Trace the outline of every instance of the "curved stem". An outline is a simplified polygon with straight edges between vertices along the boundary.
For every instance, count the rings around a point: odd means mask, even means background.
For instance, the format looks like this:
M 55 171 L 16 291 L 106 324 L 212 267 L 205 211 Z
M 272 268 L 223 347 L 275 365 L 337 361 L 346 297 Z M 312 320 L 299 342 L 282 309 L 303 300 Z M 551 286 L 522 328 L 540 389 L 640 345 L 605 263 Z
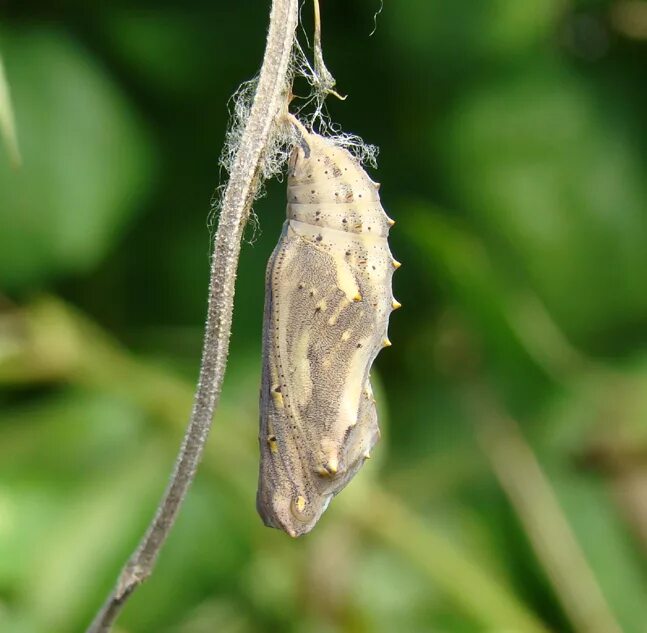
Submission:
M 150 576 L 159 553 L 174 523 L 187 492 L 194 478 L 211 427 L 213 414 L 218 403 L 225 371 L 229 346 L 236 275 L 242 235 L 259 183 L 259 168 L 273 128 L 287 101 L 288 73 L 298 15 L 298 0 L 273 0 L 265 53 L 253 104 L 241 139 L 223 198 L 221 215 L 216 235 L 209 287 L 209 298 L 201 367 L 191 416 L 170 481 L 158 507 L 156 513 L 141 542 L 124 567 L 113 590 L 86 633 L 103 633 L 108 632 L 127 600 L 139 585 Z

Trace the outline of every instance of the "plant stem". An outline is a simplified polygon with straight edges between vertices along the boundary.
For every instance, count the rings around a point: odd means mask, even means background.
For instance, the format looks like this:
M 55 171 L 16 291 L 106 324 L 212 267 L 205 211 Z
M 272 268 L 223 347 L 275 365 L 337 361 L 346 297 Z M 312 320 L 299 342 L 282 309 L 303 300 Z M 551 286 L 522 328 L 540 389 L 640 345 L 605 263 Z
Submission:
M 151 574 L 160 551 L 174 523 L 187 492 L 194 478 L 211 427 L 213 414 L 218 403 L 225 371 L 229 346 L 236 275 L 243 231 L 259 184 L 259 168 L 273 128 L 287 101 L 288 74 L 298 16 L 298 0 L 273 0 L 265 53 L 254 99 L 224 194 L 211 267 L 208 308 L 201 368 L 190 419 L 171 478 L 152 521 L 139 545 L 125 565 L 111 593 L 86 633 L 104 633 L 109 631 L 128 598 Z

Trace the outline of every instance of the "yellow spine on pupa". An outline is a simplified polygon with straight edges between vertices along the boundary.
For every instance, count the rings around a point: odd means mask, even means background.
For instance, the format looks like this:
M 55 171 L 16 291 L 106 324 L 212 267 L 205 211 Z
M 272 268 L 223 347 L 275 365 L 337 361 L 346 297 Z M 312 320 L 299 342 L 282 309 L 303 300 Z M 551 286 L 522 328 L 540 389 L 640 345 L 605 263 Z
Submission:
M 294 148 L 288 168 L 287 219 L 278 244 L 268 265 L 264 330 L 263 384 L 261 391 L 261 460 L 257 506 L 266 524 L 281 528 L 295 536 L 310 531 L 333 497 L 348 483 L 370 454 L 380 435 L 369 376 L 370 367 L 381 349 L 390 344 L 387 333 L 389 314 L 400 305 L 394 300 L 390 286 L 395 264 L 386 241 L 392 221 L 381 207 L 378 188 L 349 151 L 299 126 L 302 141 Z M 281 397 L 281 407 L 271 389 L 279 388 Z M 268 435 L 276 439 L 271 448 L 267 442 Z

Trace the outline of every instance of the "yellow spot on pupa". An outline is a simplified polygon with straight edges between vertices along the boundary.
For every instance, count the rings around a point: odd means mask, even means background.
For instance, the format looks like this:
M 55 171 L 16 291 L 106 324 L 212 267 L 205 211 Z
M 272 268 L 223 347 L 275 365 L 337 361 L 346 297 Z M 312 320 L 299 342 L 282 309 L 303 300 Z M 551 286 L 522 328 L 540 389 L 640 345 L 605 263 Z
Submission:
M 342 341 L 345 341 L 349 340 L 350 336 L 350 332 L 351 331 L 347 330 L 342 333 L 341 338 Z
M 328 472 L 331 476 L 336 474 L 338 471 L 338 461 L 336 457 L 331 457 L 330 459 L 329 457 L 327 464 L 324 465 L 324 467 Z
M 284 400 L 279 385 L 273 385 L 271 388 L 271 392 L 272 398 L 274 403 L 277 408 L 284 408 Z
M 320 476 L 325 477 L 330 477 L 330 473 L 325 467 L 321 466 L 316 469 L 316 471 Z
M 393 300 L 392 305 L 393 310 L 396 310 L 402 307 L 402 304 L 397 301 L 398 300 Z
M 393 219 L 388 217 L 387 222 L 389 226 L 392 226 L 397 222 Z
M 291 510 L 294 517 L 298 520 L 302 522 L 307 522 L 313 517 L 304 511 L 306 511 L 307 502 L 305 497 L 300 495 L 290 501 L 290 506 Z
M 392 262 L 393 267 L 396 269 L 398 269 L 401 265 L 401 263 L 394 259 Z
M 391 342 L 388 338 L 384 338 L 383 342 L 383 346 L 385 347 L 389 347 L 393 344 Z
M 271 453 L 276 454 L 278 451 L 278 444 L 276 436 L 272 435 L 270 435 L 267 440 Z
M 363 456 L 365 460 L 371 459 L 371 455 L 369 451 L 366 451 Z
M 359 302 L 362 301 L 362 296 L 358 291 L 353 297 L 353 301 L 355 302 Z
M 327 307 L 327 305 L 326 301 L 322 299 L 322 300 L 317 303 L 315 307 L 317 311 L 326 311 Z
M 337 316 L 334 315 L 329 318 L 328 323 L 331 326 L 336 324 L 337 320 Z

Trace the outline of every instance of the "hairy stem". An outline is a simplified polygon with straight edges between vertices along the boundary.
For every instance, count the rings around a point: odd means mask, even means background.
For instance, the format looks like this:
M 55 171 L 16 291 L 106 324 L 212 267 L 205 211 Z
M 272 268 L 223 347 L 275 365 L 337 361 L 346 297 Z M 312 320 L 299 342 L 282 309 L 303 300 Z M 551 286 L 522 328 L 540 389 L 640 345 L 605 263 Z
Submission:
M 273 0 L 265 53 L 253 104 L 237 151 L 223 198 L 220 219 L 216 235 L 209 287 L 209 299 L 201 368 L 190 419 L 171 478 L 154 517 L 141 542 L 124 567 L 114 588 L 86 633 L 108 632 L 119 613 L 136 588 L 150 576 L 160 551 L 173 525 L 197 470 L 212 422 L 213 413 L 218 403 L 226 367 L 230 336 L 236 275 L 242 235 L 259 183 L 259 168 L 272 131 L 287 102 L 288 74 L 298 14 L 298 0 Z

